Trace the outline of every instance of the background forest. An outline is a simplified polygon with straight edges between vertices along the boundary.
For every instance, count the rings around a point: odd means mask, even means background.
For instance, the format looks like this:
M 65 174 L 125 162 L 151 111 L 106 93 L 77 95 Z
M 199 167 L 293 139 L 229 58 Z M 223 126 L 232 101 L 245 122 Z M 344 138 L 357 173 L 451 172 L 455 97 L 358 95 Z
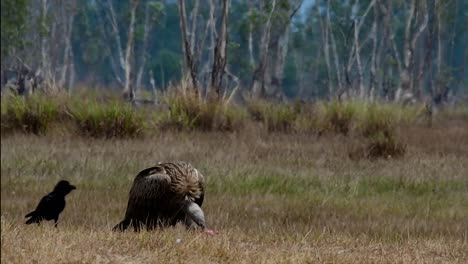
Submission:
M 141 98 L 144 91 L 165 90 L 170 83 L 179 83 L 183 77 L 205 95 L 211 88 L 222 94 L 235 90 L 258 97 L 284 100 L 290 98 L 312 99 L 348 96 L 369 99 L 381 98 L 389 100 L 409 98 L 422 99 L 433 98 L 437 103 L 464 97 L 468 83 L 465 67 L 467 60 L 468 30 L 468 2 L 460 0 L 261 0 L 256 1 L 222 0 L 191 1 L 177 0 L 80 0 L 61 1 L 53 0 L 1 0 L 1 51 L 2 87 L 26 67 L 29 75 L 39 76 L 42 83 L 71 92 L 78 86 L 111 88 L 131 92 L 132 98 Z

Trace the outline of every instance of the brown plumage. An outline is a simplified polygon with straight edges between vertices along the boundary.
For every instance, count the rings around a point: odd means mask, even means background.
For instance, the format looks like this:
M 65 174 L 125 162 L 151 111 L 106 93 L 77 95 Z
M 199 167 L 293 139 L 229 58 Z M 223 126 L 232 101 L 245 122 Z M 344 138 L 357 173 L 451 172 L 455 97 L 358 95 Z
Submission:
M 124 220 L 114 227 L 114 230 L 125 230 L 131 225 L 137 232 L 143 224 L 149 229 L 159 226 L 175 225 L 178 222 L 183 221 L 187 227 L 198 226 L 205 229 L 205 221 L 203 212 L 200 207 L 203 204 L 205 184 L 203 175 L 196 170 L 191 164 L 184 162 L 165 162 L 141 171 L 136 177 L 130 191 L 127 209 Z

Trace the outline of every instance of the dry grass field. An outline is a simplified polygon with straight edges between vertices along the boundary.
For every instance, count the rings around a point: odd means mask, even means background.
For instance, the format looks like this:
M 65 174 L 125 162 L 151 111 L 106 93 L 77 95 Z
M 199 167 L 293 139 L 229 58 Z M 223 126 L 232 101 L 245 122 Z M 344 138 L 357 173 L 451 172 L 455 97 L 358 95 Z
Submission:
M 253 128 L 231 133 L 211 132 L 163 132 L 137 139 L 106 140 L 85 138 L 58 132 L 40 136 L 17 133 L 1 136 L 1 263 L 468 263 L 468 121 L 437 123 L 431 128 L 415 126 L 400 128 L 401 137 L 408 147 L 406 155 L 400 159 L 353 160 L 348 157 L 349 148 L 354 144 L 352 138 L 338 135 L 324 135 L 273 133 L 262 132 Z M 207 178 L 208 185 L 204 208 L 209 226 L 220 233 L 215 236 L 186 231 L 183 227 L 137 233 L 114 233 L 110 229 L 121 220 L 125 211 L 128 192 L 134 177 L 140 170 L 155 163 L 169 160 L 186 160 L 195 165 Z M 64 178 L 79 188 L 67 197 L 67 206 L 61 216 L 57 230 L 49 223 L 25 226 L 24 215 L 34 208 L 41 197 L 50 191 L 58 180 Z

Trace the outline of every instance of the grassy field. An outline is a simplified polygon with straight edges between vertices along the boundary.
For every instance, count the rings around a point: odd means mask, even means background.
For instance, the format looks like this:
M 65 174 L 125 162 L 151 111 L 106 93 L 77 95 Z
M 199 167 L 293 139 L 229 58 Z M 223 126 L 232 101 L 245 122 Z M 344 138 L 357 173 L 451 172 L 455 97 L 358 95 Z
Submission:
M 1 263 L 468 263 L 468 120 L 458 120 L 435 123 L 432 129 L 416 125 L 399 127 L 399 134 L 407 148 L 405 156 L 398 159 L 350 159 L 349 150 L 357 143 L 355 138 L 338 134 L 317 136 L 309 133 L 272 133 L 248 127 L 236 132 L 161 132 L 135 139 L 95 139 L 57 132 L 41 136 L 18 133 L 1 135 Z M 179 227 L 140 233 L 115 233 L 109 230 L 123 218 L 131 181 L 139 171 L 158 162 L 172 160 L 189 160 L 207 177 L 208 185 L 204 208 L 209 226 L 219 231 L 217 236 L 208 236 Z M 24 215 L 34 208 L 41 197 L 52 189 L 55 183 L 63 177 L 79 188 L 67 197 L 67 206 L 63 212 L 57 230 L 50 224 L 24 226 Z

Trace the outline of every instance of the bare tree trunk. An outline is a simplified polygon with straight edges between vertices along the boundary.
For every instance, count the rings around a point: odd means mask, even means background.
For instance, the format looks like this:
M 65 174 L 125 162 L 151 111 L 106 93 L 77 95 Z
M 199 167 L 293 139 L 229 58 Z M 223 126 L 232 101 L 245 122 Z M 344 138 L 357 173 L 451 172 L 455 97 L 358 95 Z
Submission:
M 376 0 L 376 6 L 380 12 L 382 16 L 382 23 L 378 24 L 381 26 L 381 32 L 380 43 L 378 46 L 376 62 L 377 65 L 381 65 L 381 71 L 382 73 L 377 83 L 377 87 L 378 93 L 381 93 L 385 100 L 388 94 L 386 85 L 386 81 L 388 77 L 389 63 L 387 62 L 389 57 L 391 53 L 390 26 L 390 18 L 382 9 L 382 5 L 381 0 Z
M 376 68 L 380 66 L 380 75 L 376 71 L 375 80 L 375 85 L 374 96 L 379 97 L 382 91 L 383 86 L 383 82 L 387 67 L 385 57 L 384 51 L 386 52 L 388 48 L 388 43 L 389 39 L 388 36 L 388 32 L 384 26 L 382 26 L 382 23 L 378 23 L 377 33 L 378 41 L 376 55 Z
M 156 104 L 157 102 L 157 93 L 154 77 L 153 71 L 151 70 L 149 70 L 149 77 L 150 83 L 152 90 L 152 94 L 154 103 Z
M 363 75 L 361 62 L 360 57 L 360 53 L 359 48 L 360 50 L 359 41 L 359 30 L 358 26 L 354 26 L 354 39 L 355 53 L 355 57 L 357 65 L 358 73 L 358 86 L 360 98 L 363 99 L 365 95 L 365 89 L 363 83 Z M 357 18 L 355 21 L 355 25 L 357 25 Z M 360 0 L 356 0 L 357 3 Z
M 426 54 L 424 49 L 425 47 L 424 43 L 426 42 L 422 41 L 423 43 L 419 44 L 421 45 L 416 49 L 417 55 L 415 58 L 415 62 L 417 59 L 417 68 L 415 65 L 414 69 L 413 88 L 413 93 L 417 99 L 422 95 L 422 77 L 424 73 L 425 65 L 424 66 L 425 60 L 425 54 Z
M 393 52 L 393 56 L 396 61 L 398 70 L 398 72 L 401 72 L 402 67 L 402 63 L 396 45 L 394 38 L 395 38 L 394 32 L 393 32 L 391 23 L 392 15 L 392 4 L 391 6 L 392 1 L 389 1 L 388 7 L 383 4 L 382 0 L 378 0 L 379 2 L 380 9 L 384 16 L 385 27 L 388 32 L 390 41 L 391 43 L 391 48 Z
M 417 31 L 411 34 L 411 28 L 415 27 L 412 22 L 414 16 L 416 12 L 416 0 L 411 0 L 410 5 L 409 13 L 406 20 L 405 27 L 404 39 L 403 48 L 403 61 L 402 68 L 400 72 L 400 84 L 396 94 L 395 100 L 400 101 L 403 94 L 412 90 L 412 76 L 414 60 L 414 49 L 419 36 L 425 29 L 427 25 L 428 19 L 427 11 L 425 13 L 424 18 L 420 25 L 417 27 Z M 422 3 L 425 4 L 426 0 L 421 0 Z
M 135 17 L 136 9 L 138 4 L 138 0 L 130 0 L 130 22 L 127 40 L 127 45 L 126 47 L 124 67 L 125 71 L 125 83 L 123 93 L 124 98 L 132 101 L 134 98 L 134 88 L 132 84 L 131 76 L 132 68 L 131 61 L 131 57 L 133 50 L 133 40 L 135 21 Z
M 436 68 L 436 75 L 435 92 L 432 96 L 438 96 L 441 92 L 441 86 L 443 82 L 442 78 L 442 75 L 443 53 L 444 53 L 442 41 L 442 30 L 443 30 L 441 14 L 442 10 L 441 9 L 441 4 L 439 0 L 436 0 L 435 4 L 437 9 L 436 13 L 437 29 L 437 47 Z
M 166 83 L 165 78 L 165 74 L 164 69 L 162 63 L 158 64 L 160 65 L 161 83 L 161 87 L 164 89 L 166 85 L 165 85 Z
M 286 62 L 286 57 L 288 53 L 289 46 L 290 30 L 290 23 L 292 19 L 302 5 L 302 1 L 300 1 L 297 6 L 293 9 L 287 7 L 288 18 L 281 22 L 281 24 L 276 27 L 276 31 L 278 34 L 273 41 L 276 46 L 275 60 L 271 67 L 272 67 L 271 78 L 268 76 L 271 81 L 270 84 L 266 90 L 268 96 L 272 96 L 280 100 L 284 99 L 284 93 L 282 89 L 283 78 L 284 74 L 284 70 Z
M 48 39 L 49 32 L 47 30 L 47 32 L 41 34 L 41 70 L 46 82 L 46 88 L 52 88 L 49 86 L 53 85 L 50 82 L 52 76 L 51 75 L 51 63 L 48 50 L 48 43 L 47 39 Z M 50 28 L 46 25 L 46 22 L 48 14 L 48 0 L 42 0 L 41 5 L 41 26 L 46 29 Z
M 73 87 L 74 87 L 75 77 L 76 72 L 75 71 L 74 56 L 73 49 L 70 49 L 70 61 L 71 59 L 70 72 L 68 82 L 68 86 L 67 84 L 69 94 L 71 94 Z
M 250 65 L 252 68 L 255 64 L 255 62 L 253 54 L 253 25 L 252 21 L 249 20 L 248 31 L 248 41 L 249 59 Z M 248 2 L 249 10 L 249 14 L 252 14 L 253 10 L 252 5 L 252 1 L 246 1 Z
M 281 35 L 277 43 L 276 61 L 273 67 L 273 76 L 271 85 L 271 89 L 275 94 L 275 95 L 279 100 L 282 95 L 281 87 L 282 89 L 282 82 L 284 73 L 284 69 L 286 61 L 286 57 L 288 52 L 289 38 L 290 28 L 287 24 L 284 31 Z
M 77 1 L 70 1 L 70 9 L 68 25 L 68 33 L 66 41 L 66 45 L 68 50 L 68 61 L 64 64 L 68 66 L 68 80 L 67 89 L 70 94 L 75 81 L 75 64 L 74 62 L 75 58 L 73 50 L 72 44 L 73 22 L 74 24 L 76 14 L 78 10 L 77 3 L 78 5 Z
M 215 7 L 214 0 L 209 0 L 209 17 L 207 23 L 205 32 L 205 36 L 209 34 L 209 45 L 207 50 L 208 52 L 208 58 L 202 67 L 201 74 L 202 82 L 206 88 L 205 94 L 210 94 L 212 86 L 211 87 L 212 68 L 214 63 L 215 57 L 214 50 L 216 46 L 216 28 Z M 204 45 L 203 44 L 199 50 L 201 56 L 203 53 L 203 49 Z M 203 42 L 204 42 L 206 37 L 204 37 Z
M 373 9 L 374 15 L 374 19 L 372 25 L 371 33 L 373 42 L 371 58 L 370 74 L 369 89 L 369 98 L 373 101 L 377 84 L 376 77 L 377 58 L 378 34 L 378 8 L 375 4 Z
M 64 29 L 65 43 L 65 47 L 63 59 L 63 66 L 61 72 L 61 76 L 59 80 L 59 87 L 63 88 L 65 85 L 67 77 L 67 72 L 68 74 L 70 79 L 73 73 L 70 72 L 74 69 L 72 69 L 70 64 L 73 63 L 71 60 L 73 57 L 73 53 L 71 45 L 71 37 L 73 29 L 73 25 L 74 17 L 75 15 L 73 11 L 69 13 L 68 14 L 68 20 Z M 67 14 L 62 14 L 65 16 Z
M 362 47 L 371 37 L 373 32 L 370 32 L 369 37 L 362 42 L 362 44 L 359 43 L 359 39 L 360 31 L 365 20 L 370 10 L 373 6 L 375 4 L 375 0 L 372 0 L 369 4 L 364 13 L 359 19 L 357 14 L 353 14 L 354 16 L 353 21 L 354 27 L 354 31 L 353 44 L 350 50 L 350 53 L 348 58 L 348 62 L 346 68 L 345 76 L 349 87 L 352 83 L 350 77 L 351 70 L 354 64 L 354 60 L 356 60 L 357 67 L 358 73 L 358 93 L 361 98 L 365 98 L 366 94 L 365 87 L 363 83 L 363 73 L 361 60 L 360 55 L 360 51 Z M 356 11 L 359 7 L 359 0 L 356 0 L 353 6 Z
M 145 13 L 144 26 L 143 41 L 141 51 L 141 57 L 139 61 L 139 69 L 137 75 L 135 89 L 140 89 L 142 80 L 143 73 L 145 68 L 146 61 L 146 57 L 147 41 L 149 32 L 151 28 L 150 23 L 150 19 L 149 10 L 150 2 L 146 2 Z
M 330 98 L 333 94 L 333 85 L 331 75 L 331 67 L 329 51 L 329 31 L 330 25 L 327 23 L 331 22 L 327 19 L 325 23 L 321 19 L 322 31 L 324 35 L 323 38 L 323 42 L 324 46 L 323 47 L 324 57 L 327 69 L 328 89 L 328 95 Z M 329 14 L 330 6 L 330 0 L 326 0 L 327 2 L 327 15 Z M 317 8 L 319 8 L 319 6 L 317 3 Z
M 195 4 L 193 9 L 191 13 L 191 22 L 192 26 L 190 34 L 190 46 L 191 50 L 190 50 L 192 54 L 196 54 L 194 53 L 196 42 L 195 43 L 196 38 L 196 34 L 197 22 L 199 6 L 200 1 L 199 0 L 195 0 Z
M 416 6 L 415 0 L 411 0 L 409 12 L 406 19 L 403 48 L 403 66 L 400 73 L 400 84 L 395 98 L 398 102 L 402 96 L 402 92 L 410 90 L 410 82 L 411 84 L 410 75 L 410 63 L 412 59 L 413 52 L 410 48 L 410 37 L 412 21 L 415 12 Z
M 364 14 L 360 20 L 357 28 L 355 28 L 355 35 L 354 33 L 355 41 L 356 60 L 358 71 L 358 85 L 361 99 L 364 99 L 366 96 L 365 86 L 363 82 L 363 72 L 360 57 L 359 35 L 361 29 L 365 19 L 368 13 L 375 3 L 375 0 L 372 0 L 366 10 Z M 359 0 L 356 0 L 356 5 L 359 6 Z
M 190 45 L 187 34 L 186 17 L 185 0 L 178 0 L 179 20 L 179 24 L 182 35 L 182 46 L 184 57 L 184 65 L 185 69 L 184 72 L 184 76 L 189 72 L 193 90 L 196 96 L 200 95 L 199 94 L 197 83 L 197 75 L 195 67 L 196 67 Z
M 387 52 L 389 56 L 393 57 L 396 62 L 397 70 L 399 74 L 402 70 L 402 64 L 395 40 L 395 35 L 392 26 L 391 22 L 393 17 L 392 1 L 388 1 L 387 5 L 384 4 L 384 0 L 377 0 L 380 10 L 383 15 L 383 19 L 384 29 L 387 35 L 388 42 L 384 43 L 389 46 Z M 384 78 L 382 86 L 383 86 L 383 92 L 385 99 L 390 100 L 392 96 L 396 94 L 393 88 L 395 86 L 392 82 L 394 74 L 393 71 L 393 67 L 388 64 L 388 57 L 384 65 L 385 69 L 383 78 Z
M 251 87 L 251 91 L 253 92 L 254 96 L 258 98 L 260 97 L 264 97 L 265 93 L 265 74 L 267 66 L 268 60 L 268 55 L 271 31 L 272 17 L 276 8 L 276 0 L 273 0 L 271 4 L 271 10 L 269 14 L 265 25 L 263 31 L 260 44 L 259 55 L 259 60 L 256 68 L 253 75 L 253 79 Z
M 118 25 L 115 13 L 112 2 L 112 0 L 107 0 L 107 6 L 103 6 L 107 10 L 106 14 L 106 18 L 108 19 L 112 29 L 112 34 L 114 38 L 114 42 L 116 46 L 117 58 L 116 60 L 112 55 L 111 58 L 111 65 L 115 78 L 119 85 L 125 88 L 125 80 L 122 80 L 121 75 L 125 75 L 125 60 L 122 47 L 120 35 L 120 31 Z M 104 34 L 108 31 L 102 26 L 102 33 Z
M 343 83 L 341 69 L 341 64 L 339 60 L 339 56 L 337 51 L 337 47 L 334 35 L 330 28 L 331 43 L 334 60 L 335 69 L 337 78 L 338 85 L 338 89 L 341 90 L 343 90 L 344 85 Z
M 229 5 L 228 0 L 223 0 L 222 12 L 221 17 L 221 26 L 220 31 L 218 35 L 217 42 L 214 51 L 214 60 L 212 70 L 211 86 L 214 90 L 217 101 L 220 97 L 221 93 L 221 89 L 223 81 L 223 76 L 225 72 L 226 62 L 227 33 L 227 27 L 228 9 Z
M 327 28 L 329 36 L 331 41 L 331 45 L 334 59 L 334 63 L 337 80 L 338 88 L 339 92 L 343 90 L 343 82 L 341 76 L 342 76 L 340 68 L 341 68 L 339 60 L 335 38 L 331 27 L 330 10 L 330 0 L 327 0 L 327 15 L 326 13 L 327 19 Z
M 427 82 L 428 88 L 431 94 L 433 94 L 432 87 L 433 87 L 432 83 L 433 79 L 432 57 L 433 44 L 434 40 L 435 26 L 434 22 L 435 16 L 435 2 L 438 0 L 429 0 L 428 9 L 429 20 L 428 23 L 428 31 L 425 38 L 425 52 L 424 57 L 421 61 L 422 65 L 418 74 L 416 83 L 418 87 L 419 92 L 423 93 L 426 80 Z M 427 75 L 429 77 L 422 78 Z
M 297 96 L 302 99 L 305 95 L 305 86 L 304 82 L 305 78 L 304 75 L 305 69 L 304 64 L 304 56 L 301 55 L 296 49 L 293 50 L 293 54 L 296 70 L 296 78 L 298 81 L 298 89 Z M 320 59 L 321 52 L 317 50 L 317 56 L 315 57 L 315 61 L 319 61 Z

